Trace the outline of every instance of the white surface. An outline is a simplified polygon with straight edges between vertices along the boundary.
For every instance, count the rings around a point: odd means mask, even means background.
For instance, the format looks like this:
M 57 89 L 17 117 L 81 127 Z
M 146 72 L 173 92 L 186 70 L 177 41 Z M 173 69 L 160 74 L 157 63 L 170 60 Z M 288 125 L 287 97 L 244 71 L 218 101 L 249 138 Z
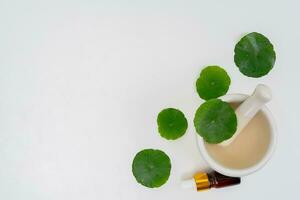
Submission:
M 245 1 L 218 1 L 214 0 L 204 1 L 154 0 L 150 1 L 54 0 L 49 1 L 29 0 L 0 0 L 0 200 L 35 200 L 128 199 L 132 200 L 187 199 L 225 200 L 244 199 L 297 199 L 300 179 L 298 172 L 300 168 L 299 133 L 299 92 L 300 78 L 299 55 L 300 20 L 299 1 L 263 1 L 259 0 Z M 197 152 L 192 121 L 195 110 L 201 102 L 194 89 L 195 81 L 202 67 L 209 64 L 217 64 L 223 66 L 233 79 L 229 93 L 250 93 L 258 83 L 269 84 L 274 92 L 273 100 L 268 105 L 278 122 L 279 138 L 277 149 L 272 160 L 260 171 L 243 179 L 240 186 L 200 193 L 180 189 L 180 181 L 182 177 L 190 177 L 195 171 L 208 168 Z M 276 65 L 268 76 L 257 79 L 245 78 L 233 64 L 233 48 L 240 36 L 253 30 L 264 34 L 273 42 L 277 55 Z M 158 189 L 153 190 L 137 185 L 131 173 L 131 163 L 135 153 L 144 148 L 159 148 L 168 153 L 172 161 L 172 174 L 167 184 Z M 188 133 L 181 139 L 173 142 L 162 139 L 156 132 L 156 115 L 164 107 L 177 107 L 185 113 L 189 123 Z

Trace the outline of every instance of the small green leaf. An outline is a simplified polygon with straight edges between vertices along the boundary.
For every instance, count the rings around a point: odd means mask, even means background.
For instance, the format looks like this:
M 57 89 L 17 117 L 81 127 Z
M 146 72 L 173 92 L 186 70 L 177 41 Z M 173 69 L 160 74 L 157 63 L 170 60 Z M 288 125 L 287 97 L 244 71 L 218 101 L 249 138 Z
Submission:
M 234 59 L 235 63 L 238 67 L 241 73 L 249 77 L 261 77 L 269 73 L 269 72 L 273 67 L 276 59 L 276 55 L 273 46 L 269 40 L 263 35 L 259 33 L 253 32 L 243 37 L 236 45 L 234 51 L 235 52 Z
M 208 66 L 201 71 L 200 76 L 197 80 L 196 84 L 196 88 L 198 93 L 201 98 L 207 100 L 221 96 L 227 93 L 228 90 L 231 82 L 231 80 L 226 71 L 222 68 L 218 66 Z
M 194 125 L 198 134 L 203 137 L 204 140 L 209 143 L 219 143 L 232 137 L 236 130 L 237 126 L 237 120 L 235 112 L 231 106 L 228 103 L 218 99 L 211 99 L 202 104 L 197 110 L 195 116 L 194 121 Z
M 184 135 L 187 129 L 188 125 L 187 119 L 186 119 L 184 115 L 180 110 L 173 108 L 168 108 L 163 110 L 159 113 L 157 118 L 158 130 L 161 136 L 169 140 L 174 140 Z
M 136 178 L 137 182 L 147 187 L 152 188 L 159 187 L 166 183 L 169 177 L 171 168 L 171 163 L 169 158 L 167 154 L 160 150 L 149 149 L 145 149 L 136 154 L 133 161 L 132 166 L 132 171 L 135 178 Z

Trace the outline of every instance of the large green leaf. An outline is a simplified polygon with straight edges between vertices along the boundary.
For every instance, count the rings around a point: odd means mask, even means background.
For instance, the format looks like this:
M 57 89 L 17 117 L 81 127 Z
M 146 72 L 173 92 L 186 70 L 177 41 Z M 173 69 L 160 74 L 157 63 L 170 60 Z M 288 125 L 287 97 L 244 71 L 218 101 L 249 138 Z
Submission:
M 149 149 L 145 149 L 136 154 L 132 164 L 132 171 L 134 176 L 139 183 L 147 187 L 152 188 L 159 187 L 166 183 L 169 177 L 171 168 L 171 163 L 169 158 L 167 154 L 160 150 Z
M 161 136 L 169 140 L 174 140 L 184 135 L 188 126 L 188 124 L 187 120 L 184 115 L 180 110 L 173 108 L 168 108 L 163 110 L 159 113 L 157 118 L 158 130 Z
M 202 104 L 197 110 L 194 119 L 194 125 L 198 134 L 203 137 L 204 140 L 209 143 L 219 143 L 232 137 L 236 130 L 237 126 L 237 120 L 235 112 L 229 104 L 218 99 L 211 99 Z
M 234 51 L 235 52 L 234 59 L 235 63 L 238 67 L 241 73 L 249 77 L 260 77 L 265 75 L 269 73 L 269 72 L 273 67 L 276 59 L 276 55 L 273 46 L 269 40 L 263 35 L 259 33 L 253 32 L 243 37 L 236 45 Z
M 208 100 L 210 99 L 219 97 L 227 93 L 228 90 L 231 82 L 231 80 L 226 71 L 222 68 L 218 66 L 208 66 L 201 71 L 200 76 L 197 80 L 196 84 L 196 88 L 199 95 L 202 99 Z

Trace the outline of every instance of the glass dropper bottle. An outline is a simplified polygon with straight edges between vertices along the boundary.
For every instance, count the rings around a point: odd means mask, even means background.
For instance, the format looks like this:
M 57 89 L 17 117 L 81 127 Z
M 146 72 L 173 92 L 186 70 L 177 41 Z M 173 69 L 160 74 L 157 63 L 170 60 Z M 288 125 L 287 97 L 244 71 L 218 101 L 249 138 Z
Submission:
M 182 182 L 182 187 L 185 188 L 194 188 L 198 191 L 209 190 L 207 189 L 214 188 L 219 188 L 240 184 L 241 180 L 239 177 L 231 177 L 223 175 L 215 171 L 213 171 L 209 173 L 200 172 L 194 175 L 194 178 L 190 180 L 186 180 Z

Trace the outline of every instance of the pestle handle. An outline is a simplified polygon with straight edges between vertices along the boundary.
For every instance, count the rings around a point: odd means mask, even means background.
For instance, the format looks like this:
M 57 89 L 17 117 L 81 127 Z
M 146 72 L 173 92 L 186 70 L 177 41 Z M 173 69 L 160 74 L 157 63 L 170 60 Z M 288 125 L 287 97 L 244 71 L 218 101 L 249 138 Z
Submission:
M 225 146 L 229 145 L 240 133 L 255 115 L 262 107 L 264 105 L 272 99 L 272 94 L 271 89 L 267 86 L 263 84 L 259 84 L 255 89 L 252 95 L 245 100 L 236 110 L 236 114 L 238 123 L 237 125 L 237 129 L 234 135 L 229 139 L 221 143 L 220 144 L 220 145 Z

